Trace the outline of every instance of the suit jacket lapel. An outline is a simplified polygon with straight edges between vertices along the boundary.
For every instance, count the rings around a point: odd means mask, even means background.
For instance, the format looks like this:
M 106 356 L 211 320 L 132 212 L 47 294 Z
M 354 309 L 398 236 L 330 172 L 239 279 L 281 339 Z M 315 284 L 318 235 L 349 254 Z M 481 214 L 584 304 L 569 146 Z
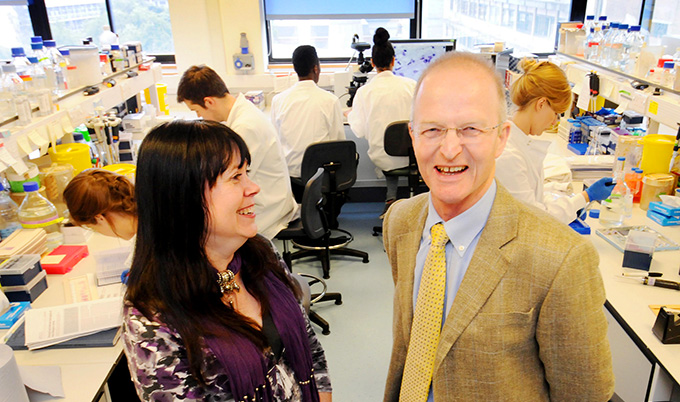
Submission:
M 487 222 L 483 230 L 468 269 L 463 279 L 443 328 L 436 354 L 434 371 L 435 373 L 453 345 L 461 334 L 477 314 L 503 277 L 508 267 L 501 248 L 517 235 L 518 213 L 511 195 L 502 186 L 498 185 L 496 197 Z
M 401 327 L 404 332 L 404 339 L 410 339 L 410 333 L 413 317 L 413 294 L 414 274 L 416 257 L 420 244 L 423 230 L 428 213 L 429 196 L 421 196 L 411 210 L 407 222 L 412 223 L 407 230 L 396 239 L 396 247 L 397 253 L 399 286 L 403 287 L 399 291 L 400 298 L 399 302 L 402 313 L 401 315 L 402 319 Z

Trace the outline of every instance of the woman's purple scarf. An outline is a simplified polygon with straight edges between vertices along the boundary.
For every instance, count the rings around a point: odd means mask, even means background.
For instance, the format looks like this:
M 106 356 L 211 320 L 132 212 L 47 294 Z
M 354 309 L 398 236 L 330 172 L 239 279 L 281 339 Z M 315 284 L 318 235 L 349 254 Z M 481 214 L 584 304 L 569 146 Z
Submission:
M 313 374 L 311 351 L 309 347 L 306 324 L 298 303 L 290 289 L 269 271 L 264 278 L 265 287 L 268 291 L 271 317 L 280 335 L 285 351 L 285 358 L 292 368 L 302 392 L 302 402 L 318 402 L 318 392 Z M 252 400 L 274 402 L 273 392 L 267 378 L 268 367 L 263 353 L 249 340 L 241 334 L 234 334 L 229 340 L 210 336 L 205 338 L 206 345 L 212 350 L 221 366 L 225 369 L 231 388 L 235 401 Z M 227 268 L 235 274 L 241 270 L 241 258 L 237 252 Z

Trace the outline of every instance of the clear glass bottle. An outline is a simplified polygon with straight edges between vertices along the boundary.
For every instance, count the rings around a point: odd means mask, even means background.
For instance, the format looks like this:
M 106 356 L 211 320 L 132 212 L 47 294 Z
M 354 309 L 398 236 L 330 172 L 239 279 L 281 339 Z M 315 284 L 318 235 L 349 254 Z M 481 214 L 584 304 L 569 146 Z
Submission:
M 77 66 L 74 65 L 71 59 L 70 50 L 68 49 L 60 49 L 59 51 L 63 57 L 65 61 L 66 65 L 65 79 L 69 90 L 73 90 L 81 86 L 78 80 L 78 73 Z
M 595 20 L 594 22 L 595 17 L 592 15 L 587 15 L 582 28 L 585 33 L 585 37 L 583 42 L 583 46 L 584 58 L 587 51 L 588 45 L 588 36 L 591 32 L 591 28 L 594 28 L 595 24 Z
M 23 78 L 29 92 L 29 96 L 38 108 L 38 115 L 43 117 L 51 114 L 53 110 L 52 93 L 50 89 L 47 76 L 42 66 L 35 57 L 29 57 L 29 61 L 31 61 L 30 79 Z
M 66 73 L 67 67 L 67 62 L 64 57 L 56 47 L 56 41 L 52 40 L 46 40 L 44 43 L 46 53 L 53 68 L 55 76 L 55 84 L 54 93 L 63 92 L 67 90 L 68 88 Z
M 594 62 L 598 62 L 598 58 L 601 41 L 601 34 L 598 28 L 590 28 L 590 31 L 586 38 L 586 48 L 584 49 L 585 55 L 586 60 Z
M 0 238 L 3 240 L 10 236 L 13 232 L 21 227 L 21 226 L 18 220 L 18 205 L 10 198 L 8 193 L 5 189 L 4 185 L 0 182 Z
M 52 249 L 63 243 L 63 236 L 60 231 L 60 222 L 64 219 L 58 216 L 58 212 L 55 206 L 38 192 L 40 186 L 35 182 L 25 182 L 23 186 L 26 196 L 18 210 L 18 217 L 22 227 L 30 229 L 40 228 L 44 229 L 47 234 L 47 248 Z
M 664 62 L 663 70 L 661 76 L 661 85 L 672 89 L 675 79 L 675 66 L 674 62 Z
M 27 58 L 23 48 L 21 47 L 16 47 L 11 49 L 12 55 L 12 60 L 11 64 L 15 66 L 16 70 L 15 73 L 21 77 L 30 67 L 30 63 Z
M 23 80 L 16 74 L 16 67 L 12 64 L 6 64 L 2 66 L 4 76 L 2 83 L 2 96 L 0 99 L 0 107 L 11 112 L 18 117 L 18 125 L 23 126 L 29 124 L 32 118 L 30 104 Z
M 603 36 L 602 43 L 600 47 L 600 64 L 606 67 L 609 67 L 611 63 L 611 50 L 612 40 L 613 36 L 618 33 L 618 23 L 612 22 L 609 26 L 606 32 Z
M 639 75 L 638 66 L 638 61 L 641 51 L 645 44 L 644 39 L 640 31 L 641 27 L 639 26 L 633 26 L 629 28 L 630 31 L 627 37 L 626 44 L 624 51 L 623 60 L 625 61 L 622 65 L 622 70 L 628 74 L 635 75 Z
M 615 227 L 622 226 L 627 218 L 632 217 L 633 195 L 625 180 L 624 170 L 625 156 L 617 158 L 613 176 L 615 184 L 611 194 L 606 200 L 602 201 L 599 220 L 601 225 L 607 227 Z
M 119 45 L 115 44 L 111 44 L 111 55 L 112 59 L 111 60 L 112 68 L 113 72 L 119 72 L 125 70 L 125 60 L 124 56 L 120 50 Z
M 628 24 L 619 24 L 618 30 L 616 34 L 612 39 L 610 57 L 610 63 L 609 67 L 617 70 L 621 70 L 621 63 L 623 55 L 623 47 L 626 40 L 628 28 Z

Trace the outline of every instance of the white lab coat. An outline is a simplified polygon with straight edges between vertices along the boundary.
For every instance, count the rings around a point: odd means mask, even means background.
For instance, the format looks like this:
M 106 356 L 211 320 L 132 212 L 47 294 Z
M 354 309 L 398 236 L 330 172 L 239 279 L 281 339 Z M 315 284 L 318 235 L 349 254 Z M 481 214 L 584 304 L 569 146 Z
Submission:
M 348 116 L 348 123 L 357 137 L 367 139 L 369 143 L 368 156 L 379 170 L 387 171 L 408 166 L 408 157 L 399 157 L 389 156 L 384 149 L 384 132 L 389 123 L 400 120 L 410 120 L 411 111 L 416 82 L 409 78 L 397 76 L 388 70 L 380 73 L 375 76 L 366 84 L 358 89 L 354 98 L 352 110 Z M 377 171 L 379 177 L 382 175 Z
M 319 88 L 313 80 L 304 80 L 297 83 L 273 98 L 271 108 L 271 121 L 277 130 L 289 170 L 289 174 L 293 177 L 301 177 L 301 164 L 305 150 L 311 144 L 316 142 L 345 139 L 342 112 L 338 98 L 329 92 Z
M 225 124 L 244 139 L 251 155 L 250 178 L 260 186 L 260 193 L 254 197 L 255 205 L 256 221 L 258 232 L 270 240 L 282 229 L 286 227 L 296 214 L 298 206 L 293 197 L 288 170 L 279 140 L 276 131 L 266 116 L 243 95 L 239 94 L 230 112 Z
M 496 161 L 496 177 L 499 181 L 515 198 L 546 211 L 562 222 L 567 224 L 576 219 L 576 212 L 586 206 L 586 200 L 581 193 L 571 196 L 557 196 L 553 193 L 544 192 L 544 170 L 543 165 L 550 143 L 549 141 L 539 140 L 527 135 L 512 122 L 510 134 L 504 151 Z

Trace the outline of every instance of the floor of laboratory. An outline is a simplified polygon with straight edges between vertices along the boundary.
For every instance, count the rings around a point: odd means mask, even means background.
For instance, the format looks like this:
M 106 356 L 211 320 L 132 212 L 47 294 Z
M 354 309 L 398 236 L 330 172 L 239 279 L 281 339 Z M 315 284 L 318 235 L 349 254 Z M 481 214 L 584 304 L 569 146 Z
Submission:
M 392 344 L 392 317 L 393 285 L 390 268 L 382 243 L 382 236 L 372 236 L 373 226 L 382 224 L 378 218 L 383 208 L 383 203 L 348 203 L 343 206 L 339 219 L 340 227 L 352 233 L 354 240 L 349 246 L 369 253 L 369 263 L 363 264 L 360 258 L 333 256 L 331 260 L 330 279 L 326 280 L 329 292 L 341 292 L 343 300 L 342 305 L 326 302 L 314 306 L 314 310 L 329 322 L 331 334 L 322 336 L 319 326 L 314 326 L 318 336 L 326 352 L 333 389 L 333 401 L 338 402 L 361 402 L 382 400 Z M 306 258 L 293 262 L 293 271 L 297 273 L 308 273 L 321 276 L 321 265 L 317 258 Z M 282 243 L 277 241 L 277 246 L 283 252 Z

